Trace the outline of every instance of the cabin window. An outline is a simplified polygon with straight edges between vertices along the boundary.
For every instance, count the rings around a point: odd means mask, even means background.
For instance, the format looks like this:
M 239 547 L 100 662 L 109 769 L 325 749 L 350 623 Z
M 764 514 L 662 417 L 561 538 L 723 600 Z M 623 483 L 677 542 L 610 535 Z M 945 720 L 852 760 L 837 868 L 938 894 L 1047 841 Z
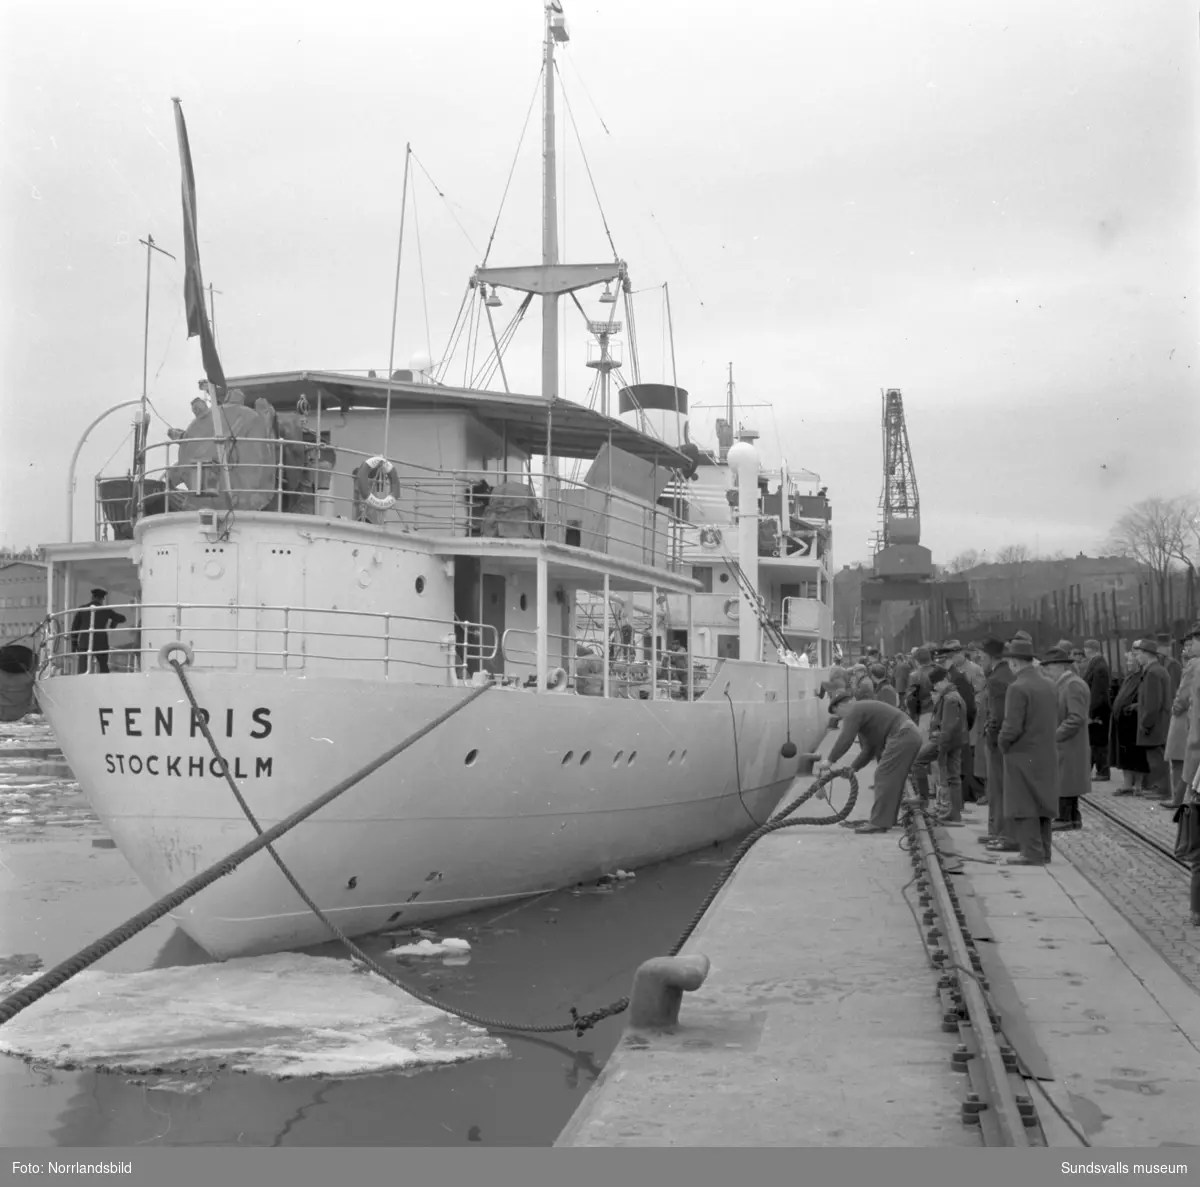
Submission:
M 703 566 L 692 566 L 692 579 L 700 583 L 703 592 L 708 593 L 712 593 L 713 575 L 713 570 L 712 566 L 705 565 Z
M 740 658 L 740 643 L 739 636 L 732 634 L 718 634 L 717 639 L 717 658 L 731 659 L 735 660 Z

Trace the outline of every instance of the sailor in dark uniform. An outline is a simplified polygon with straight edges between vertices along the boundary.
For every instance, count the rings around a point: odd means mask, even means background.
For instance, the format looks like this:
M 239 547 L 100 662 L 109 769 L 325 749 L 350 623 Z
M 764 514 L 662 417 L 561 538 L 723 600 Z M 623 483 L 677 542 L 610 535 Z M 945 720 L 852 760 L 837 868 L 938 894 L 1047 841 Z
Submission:
M 78 674 L 88 673 L 90 659 L 94 656 L 97 672 L 109 674 L 109 644 L 108 629 L 126 621 L 126 617 L 103 605 L 108 592 L 98 588 L 91 591 L 91 601 L 84 607 L 79 609 L 73 617 L 71 625 L 71 643 L 73 652 L 80 654 Z

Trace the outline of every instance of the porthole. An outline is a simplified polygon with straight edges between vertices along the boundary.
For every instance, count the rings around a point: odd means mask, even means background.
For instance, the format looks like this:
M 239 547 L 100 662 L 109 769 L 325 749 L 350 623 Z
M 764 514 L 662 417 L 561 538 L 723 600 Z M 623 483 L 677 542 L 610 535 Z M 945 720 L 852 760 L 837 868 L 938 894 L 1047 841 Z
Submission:
M 525 611 L 527 608 L 527 595 L 521 593 L 519 600 L 519 606 L 522 611 Z
M 718 580 L 722 583 L 727 583 L 729 580 L 729 575 L 726 573 L 721 573 Z
M 472 749 L 467 754 L 464 760 L 464 765 L 469 766 L 474 765 L 478 757 L 478 749 Z
M 624 755 L 624 750 L 619 750 L 613 758 L 612 765 L 614 767 L 618 766 Z
M 633 765 L 637 755 L 636 749 L 635 751 L 631 751 L 627 760 L 627 765 Z
M 425 588 L 425 580 L 423 576 L 418 576 L 415 581 L 415 590 L 418 595 L 422 594 Z
M 580 759 L 580 766 L 585 765 L 589 760 L 591 756 L 590 750 L 584 752 Z
M 573 751 L 567 751 L 563 758 L 561 765 L 566 765 L 572 761 L 573 757 Z

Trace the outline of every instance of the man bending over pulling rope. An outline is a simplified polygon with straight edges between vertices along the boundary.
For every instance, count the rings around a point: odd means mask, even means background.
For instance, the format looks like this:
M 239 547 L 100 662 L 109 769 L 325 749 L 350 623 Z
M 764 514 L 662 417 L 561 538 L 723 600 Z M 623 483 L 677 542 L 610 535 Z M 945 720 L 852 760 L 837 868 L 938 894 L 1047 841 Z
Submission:
M 868 822 L 843 822 L 844 826 L 857 829 L 860 835 L 888 832 L 897 823 L 903 791 L 913 763 L 922 746 L 921 733 L 908 714 L 900 709 L 876 700 L 855 701 L 850 691 L 840 690 L 831 697 L 830 710 L 841 722 L 841 735 L 826 760 L 816 765 L 817 776 L 829 771 L 857 739 L 861 751 L 850 767 L 856 773 L 873 761 L 878 760 L 874 784 L 874 801 Z

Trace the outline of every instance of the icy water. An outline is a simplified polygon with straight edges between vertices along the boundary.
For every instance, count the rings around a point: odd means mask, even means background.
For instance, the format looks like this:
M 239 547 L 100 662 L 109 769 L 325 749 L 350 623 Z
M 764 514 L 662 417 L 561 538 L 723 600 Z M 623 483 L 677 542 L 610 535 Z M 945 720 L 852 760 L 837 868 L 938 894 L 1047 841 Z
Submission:
M 550 1145 L 598 1075 L 621 1034 L 624 1020 L 613 1017 L 578 1039 L 571 1032 L 547 1037 L 502 1034 L 507 1058 L 482 1058 L 447 1066 L 368 1076 L 278 1079 L 230 1070 L 180 1076 L 64 1069 L 0 1054 L 0 1144 L 49 1146 L 224 1145 Z M 512 1021 L 566 1022 L 572 1005 L 588 1011 L 627 994 L 638 963 L 669 949 L 718 874 L 735 843 L 639 871 L 635 879 L 604 887 L 584 887 L 438 924 L 437 933 L 470 942 L 469 958 L 387 957 L 387 949 L 414 937 L 368 939 L 362 946 L 447 1004 Z M 13 754 L 45 740 L 44 730 L 22 726 L 0 738 L 0 956 L 35 955 L 49 968 L 149 904 L 149 896 L 129 871 L 62 763 Z M 110 974 L 211 964 L 207 956 L 167 920 L 161 920 L 92 967 Z M 309 949 L 309 956 L 342 959 L 340 945 Z

